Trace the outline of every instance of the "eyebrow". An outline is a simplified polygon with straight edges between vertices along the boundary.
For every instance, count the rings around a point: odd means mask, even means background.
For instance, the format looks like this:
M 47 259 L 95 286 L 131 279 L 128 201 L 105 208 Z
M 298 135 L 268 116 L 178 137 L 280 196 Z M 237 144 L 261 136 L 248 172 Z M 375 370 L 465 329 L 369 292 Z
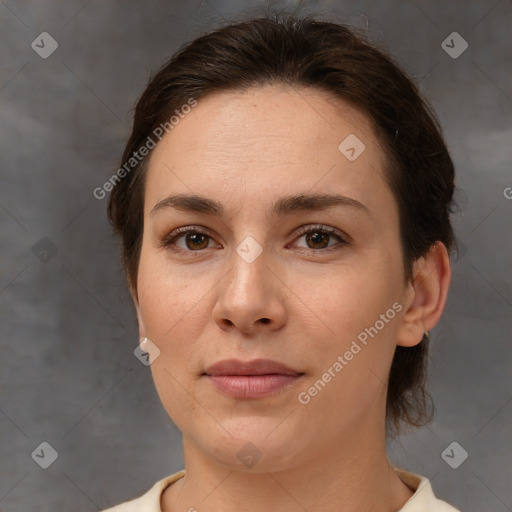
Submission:
M 323 210 L 335 206 L 339 206 L 352 207 L 365 212 L 369 213 L 368 208 L 360 202 L 352 198 L 336 194 L 299 194 L 297 195 L 285 196 L 273 203 L 269 211 L 269 217 L 282 217 L 288 214 L 298 211 L 310 211 Z M 196 194 L 175 194 L 167 197 L 157 203 L 150 212 L 151 216 L 160 211 L 169 207 L 184 211 L 201 213 L 221 217 L 225 216 L 225 208 L 221 203 Z

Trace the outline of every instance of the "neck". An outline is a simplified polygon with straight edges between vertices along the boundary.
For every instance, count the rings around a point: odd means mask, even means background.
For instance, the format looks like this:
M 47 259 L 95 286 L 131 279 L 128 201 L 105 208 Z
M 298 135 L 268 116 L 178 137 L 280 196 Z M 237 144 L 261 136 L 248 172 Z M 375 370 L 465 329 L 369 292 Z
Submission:
M 276 471 L 263 467 L 263 458 L 250 472 L 228 468 L 198 449 L 190 440 L 184 437 L 183 444 L 184 448 L 186 475 L 175 483 L 167 488 L 162 497 L 162 512 L 192 511 L 211 512 L 232 512 L 243 510 L 254 512 L 265 512 L 272 510 L 283 512 L 317 512 L 368 512 L 372 511 L 387 512 L 396 512 L 403 506 L 414 492 L 402 482 L 387 459 L 384 436 L 370 436 L 362 428 L 350 435 L 342 436 L 349 442 L 339 442 L 336 447 L 323 445 L 323 449 L 314 448 L 314 457 L 309 456 L 305 461 L 288 465 Z M 258 466 L 260 472 L 253 472 Z

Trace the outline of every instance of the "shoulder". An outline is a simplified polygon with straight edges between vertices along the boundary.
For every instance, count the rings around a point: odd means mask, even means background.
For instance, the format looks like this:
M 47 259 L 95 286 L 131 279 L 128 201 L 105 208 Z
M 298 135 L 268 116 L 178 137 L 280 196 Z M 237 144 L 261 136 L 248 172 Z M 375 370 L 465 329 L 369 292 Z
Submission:
M 185 475 L 185 470 L 182 470 L 158 481 L 144 494 L 136 498 L 107 509 L 102 510 L 101 512 L 161 512 L 160 502 L 163 491 L 170 485 L 180 478 Z
M 395 468 L 397 473 L 404 483 L 415 490 L 414 494 L 398 512 L 461 512 L 445 502 L 436 498 L 430 483 L 426 477 Z

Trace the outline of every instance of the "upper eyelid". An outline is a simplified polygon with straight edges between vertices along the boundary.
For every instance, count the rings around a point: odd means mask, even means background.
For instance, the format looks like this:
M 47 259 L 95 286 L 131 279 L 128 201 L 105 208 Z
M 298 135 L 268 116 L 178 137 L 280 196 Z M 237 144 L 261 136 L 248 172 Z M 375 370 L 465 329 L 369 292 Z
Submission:
M 179 238 L 187 234 L 196 232 L 208 236 L 213 240 L 213 232 L 207 228 L 200 226 L 194 225 L 190 225 L 175 229 L 170 233 L 166 235 L 160 240 L 159 245 L 164 247 Z
M 305 224 L 295 229 L 296 234 L 294 240 L 298 237 L 301 237 L 310 232 L 315 230 L 322 231 L 330 235 L 333 235 L 339 238 L 341 242 L 346 245 L 352 242 L 351 241 L 350 237 L 342 231 L 334 227 L 323 224 Z M 164 246 L 169 245 L 188 233 L 196 233 L 204 234 L 214 240 L 213 231 L 205 227 L 197 225 L 191 225 L 175 229 L 168 235 L 164 237 L 159 245 Z M 199 251 L 189 251 L 192 252 L 201 252 Z

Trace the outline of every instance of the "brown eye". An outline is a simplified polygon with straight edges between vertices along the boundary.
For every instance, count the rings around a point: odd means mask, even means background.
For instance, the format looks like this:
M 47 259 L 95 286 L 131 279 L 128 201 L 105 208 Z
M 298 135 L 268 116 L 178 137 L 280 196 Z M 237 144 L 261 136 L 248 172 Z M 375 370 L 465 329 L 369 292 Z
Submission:
M 295 244 L 298 248 L 313 250 L 317 252 L 325 252 L 336 249 L 339 249 L 350 244 L 347 237 L 343 236 L 343 233 L 329 226 L 319 225 L 317 226 L 306 226 L 300 233 Z M 301 245 L 298 241 L 304 239 Z
M 208 245 L 209 241 L 209 237 L 201 233 L 189 233 L 185 235 L 185 243 L 187 247 L 192 250 L 196 250 L 205 249 Z
M 321 249 L 327 247 L 329 242 L 330 234 L 318 231 L 311 231 L 306 236 L 306 242 L 310 248 L 315 249 Z
M 186 227 L 178 228 L 160 241 L 160 246 L 174 252 L 189 253 L 202 251 L 209 248 L 210 242 L 214 241 L 208 229 L 194 226 L 188 226 Z

